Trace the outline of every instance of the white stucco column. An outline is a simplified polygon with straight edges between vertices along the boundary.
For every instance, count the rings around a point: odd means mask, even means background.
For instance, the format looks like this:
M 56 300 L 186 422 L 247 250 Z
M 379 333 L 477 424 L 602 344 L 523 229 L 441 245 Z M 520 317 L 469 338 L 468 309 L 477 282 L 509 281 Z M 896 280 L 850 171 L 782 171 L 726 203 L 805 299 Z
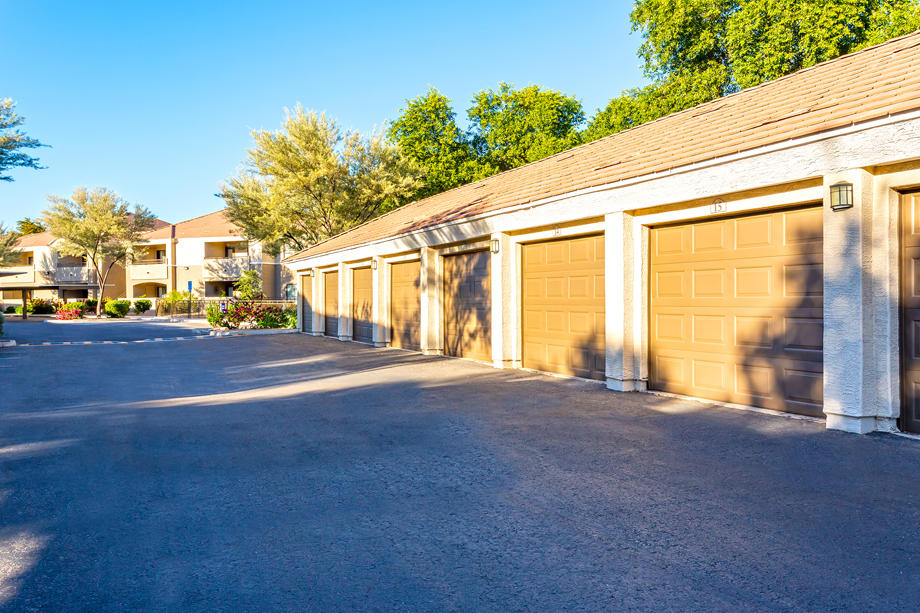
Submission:
M 441 337 L 441 268 L 440 259 L 436 250 L 423 246 L 420 250 L 420 290 L 421 296 L 420 329 L 421 349 L 425 355 L 438 355 L 442 352 Z
M 352 294 L 353 294 L 351 269 L 347 268 L 345 263 L 339 263 L 338 268 L 338 289 L 339 293 L 338 300 L 338 339 L 344 341 L 348 341 L 352 340 Z
M 388 289 L 390 285 L 389 278 L 389 266 L 378 257 L 374 257 L 372 265 L 372 290 L 373 294 L 372 307 L 373 333 L 373 342 L 375 347 L 386 347 L 389 343 L 389 294 Z
M 312 334 L 315 336 L 323 336 L 325 332 L 325 286 L 323 274 L 318 268 L 312 268 L 313 278 L 313 300 L 312 304 L 313 318 Z
M 490 264 L 491 286 L 491 333 L 493 365 L 498 368 L 514 367 L 514 354 L 516 322 L 514 316 L 514 299 L 517 283 L 514 264 L 514 248 L 509 235 L 501 233 L 492 233 L 490 246 L 497 241 L 498 251 L 492 251 Z
M 824 177 L 823 237 L 823 316 L 824 320 L 823 347 L 824 372 L 823 383 L 823 399 L 828 428 L 857 433 L 867 433 L 876 430 L 876 411 L 866 393 L 867 377 L 871 371 L 872 320 L 871 293 L 873 285 L 871 263 L 873 176 L 861 168 L 829 174 Z M 854 205 L 849 209 L 834 212 L 830 207 L 830 186 L 843 181 L 853 184 Z
M 631 216 L 621 212 L 605 215 L 605 325 L 606 347 L 606 379 L 608 388 L 617 391 L 645 391 L 647 382 L 640 375 L 641 339 L 641 298 L 642 284 L 636 271 L 641 271 L 642 258 L 636 244 L 641 242 L 640 229 Z

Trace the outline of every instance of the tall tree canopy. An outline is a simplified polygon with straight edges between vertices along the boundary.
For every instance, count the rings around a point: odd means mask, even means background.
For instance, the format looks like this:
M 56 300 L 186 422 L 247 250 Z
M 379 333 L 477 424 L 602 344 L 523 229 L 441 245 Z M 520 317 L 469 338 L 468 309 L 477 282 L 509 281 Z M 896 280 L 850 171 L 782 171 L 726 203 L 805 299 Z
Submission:
M 153 228 L 155 219 L 148 210 L 138 205 L 131 206 L 121 197 L 113 191 L 103 188 L 77 188 L 70 198 L 48 196 L 50 206 L 43 212 L 43 221 L 58 240 L 54 246 L 60 254 L 86 258 L 95 270 L 99 299 L 96 313 L 100 313 L 105 286 L 111 270 L 117 265 L 125 265 L 143 239 L 143 234 Z
M 481 157 L 481 163 L 497 172 L 517 167 L 567 149 L 579 143 L 579 130 L 585 118 L 581 103 L 575 98 L 556 91 L 533 85 L 516 90 L 509 83 L 501 83 L 496 91 L 489 89 L 480 92 L 474 96 L 472 107 L 468 110 L 474 147 Z
M 424 170 L 425 184 L 418 192 L 417 197 L 426 197 L 478 179 L 482 173 L 480 164 L 469 138 L 456 124 L 456 114 L 448 98 L 432 87 L 426 93 L 408 101 L 397 120 L 391 123 L 387 134 L 389 139 L 398 145 L 402 152 Z
M 15 113 L 15 103 L 10 99 L 0 99 L 0 181 L 13 181 L 12 176 L 6 173 L 11 169 L 17 167 L 23 167 L 37 169 L 41 168 L 38 158 L 29 155 L 25 151 L 44 146 L 37 140 L 28 136 L 18 127 L 24 123 L 24 118 Z
M 39 221 L 26 217 L 16 222 L 16 231 L 19 235 L 23 235 L 39 233 L 45 231 L 46 227 Z
M 389 130 L 388 137 L 425 170 L 426 185 L 417 195 L 423 197 L 543 158 L 578 144 L 580 139 L 579 131 L 585 119 L 581 102 L 571 96 L 535 85 L 517 89 L 507 83 L 500 83 L 497 90 L 485 89 L 475 95 L 467 112 L 468 130 L 463 130 L 456 124 L 456 114 L 449 99 L 432 87 L 424 94 L 409 101 Z
M 222 186 L 219 194 L 226 202 L 230 219 L 244 230 L 249 237 L 262 241 L 271 253 L 286 247 L 302 249 L 404 204 L 421 186 L 421 171 L 395 147 L 387 143 L 381 134 L 361 135 L 352 131 L 343 132 L 333 120 L 297 106 L 293 113 L 289 112 L 279 131 L 258 130 L 251 132 L 256 145 L 250 150 L 245 169 Z
M 16 242 L 18 238 L 17 234 L 8 230 L 2 225 L 0 225 L 0 267 L 5 266 L 9 266 L 18 260 L 20 254 L 15 249 Z
M 611 100 L 607 107 L 596 114 L 585 133 L 585 140 L 592 140 L 748 87 L 753 86 L 815 64 L 920 29 L 920 2 L 916 0 L 636 0 L 631 17 L 634 31 L 640 32 L 645 40 L 639 50 L 646 74 L 655 81 L 648 87 L 627 91 Z

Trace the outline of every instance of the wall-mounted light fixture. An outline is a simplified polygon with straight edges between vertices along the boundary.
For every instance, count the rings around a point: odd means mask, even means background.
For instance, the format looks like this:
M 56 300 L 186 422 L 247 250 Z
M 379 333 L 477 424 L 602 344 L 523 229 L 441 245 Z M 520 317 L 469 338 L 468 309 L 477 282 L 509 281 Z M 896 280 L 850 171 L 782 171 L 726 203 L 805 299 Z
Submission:
M 375 258 L 375 260 L 372 260 L 371 266 L 372 270 L 377 270 L 378 266 L 378 262 Z
M 499 239 L 493 238 L 490 243 L 490 248 L 491 252 L 496 254 L 499 253 L 500 247 L 500 243 Z
M 853 184 L 846 182 L 840 182 L 830 186 L 830 206 L 832 210 L 837 211 L 848 209 L 854 206 Z

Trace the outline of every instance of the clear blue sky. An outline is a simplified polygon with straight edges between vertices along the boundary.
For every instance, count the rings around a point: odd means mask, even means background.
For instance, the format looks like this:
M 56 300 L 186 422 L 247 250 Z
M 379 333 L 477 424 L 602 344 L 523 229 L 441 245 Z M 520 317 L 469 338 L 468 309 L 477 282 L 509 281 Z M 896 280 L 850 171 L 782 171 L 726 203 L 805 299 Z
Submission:
M 76 186 L 106 186 L 173 223 L 221 208 L 222 201 L 213 196 L 222 181 L 236 172 L 245 158 L 251 128 L 277 129 L 286 108 L 299 103 L 337 118 L 342 126 L 366 131 L 395 117 L 405 101 L 434 85 L 451 98 L 461 119 L 474 93 L 505 80 L 517 85 L 538 84 L 580 97 L 590 115 L 623 89 L 644 83 L 636 53 L 640 38 L 629 33 L 630 0 L 592 0 L 575 3 L 533 1 L 445 2 L 64 2 L 0 0 L 0 98 L 14 98 L 28 134 L 52 146 L 38 151 L 46 170 L 14 169 L 12 183 L 0 182 L 0 221 L 8 225 L 25 216 L 36 217 L 45 206 L 46 194 L 69 195 Z

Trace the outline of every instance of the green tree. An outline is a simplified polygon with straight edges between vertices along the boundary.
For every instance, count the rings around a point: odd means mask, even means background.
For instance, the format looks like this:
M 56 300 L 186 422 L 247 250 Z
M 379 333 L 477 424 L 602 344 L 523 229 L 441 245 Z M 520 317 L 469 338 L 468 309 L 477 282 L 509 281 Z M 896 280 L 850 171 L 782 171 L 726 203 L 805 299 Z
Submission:
M 103 188 L 96 188 L 91 191 L 86 188 L 77 188 L 70 198 L 48 196 L 50 206 L 44 211 L 42 221 L 59 241 L 55 242 L 55 249 L 61 254 L 86 258 L 95 270 L 98 295 L 96 314 L 100 315 L 106 280 L 115 265 L 126 265 L 143 238 L 143 234 L 153 228 L 155 219 L 148 210 L 135 204 L 132 211 L 127 202 L 113 191 Z
M 640 32 L 644 39 L 639 51 L 646 73 L 654 82 L 648 87 L 624 92 L 593 117 L 584 135 L 585 140 L 592 140 L 775 78 L 920 28 L 920 2 L 916 0 L 636 0 L 631 17 L 634 31 Z
M 576 98 L 535 85 L 516 90 L 509 83 L 501 83 L 497 91 L 489 89 L 480 92 L 473 97 L 473 105 L 468 111 L 474 148 L 480 157 L 480 162 L 487 170 L 483 174 L 508 170 L 562 151 L 579 143 L 579 130 L 585 118 L 581 103 Z
M 268 253 L 278 253 L 284 246 L 302 249 L 404 204 L 417 192 L 421 185 L 421 170 L 396 147 L 387 143 L 381 134 L 374 133 L 365 137 L 353 131 L 342 132 L 335 122 L 323 115 L 305 111 L 298 105 L 293 113 L 289 112 L 279 131 L 258 130 L 251 132 L 256 145 L 250 150 L 245 169 L 223 185 L 219 194 L 227 202 L 229 218 L 243 229 L 249 237 L 263 242 Z
M 38 233 L 46 231 L 46 227 L 36 220 L 27 217 L 18 221 L 16 225 L 16 232 L 20 235 L 25 235 Z
M 417 197 L 426 197 L 472 181 L 480 177 L 480 167 L 471 144 L 456 122 L 456 115 L 450 100 L 432 86 L 426 93 L 406 102 L 406 108 L 401 110 L 398 118 L 389 127 L 388 138 L 399 147 L 402 152 L 425 171 L 425 184 L 418 192 Z
M 242 273 L 240 278 L 234 285 L 240 298 L 244 300 L 253 300 L 263 297 L 262 284 L 262 279 L 258 271 L 254 270 L 247 270 Z
M 12 265 L 19 259 L 19 253 L 15 250 L 16 243 L 19 237 L 15 232 L 9 231 L 2 225 L 0 225 L 0 267 Z
M 26 150 L 45 146 L 37 140 L 28 136 L 18 127 L 24 123 L 24 118 L 15 113 L 15 103 L 10 99 L 0 99 L 0 181 L 13 181 L 12 177 L 5 172 L 15 167 L 23 167 L 37 169 L 44 168 L 39 165 L 39 159 L 27 154 Z

